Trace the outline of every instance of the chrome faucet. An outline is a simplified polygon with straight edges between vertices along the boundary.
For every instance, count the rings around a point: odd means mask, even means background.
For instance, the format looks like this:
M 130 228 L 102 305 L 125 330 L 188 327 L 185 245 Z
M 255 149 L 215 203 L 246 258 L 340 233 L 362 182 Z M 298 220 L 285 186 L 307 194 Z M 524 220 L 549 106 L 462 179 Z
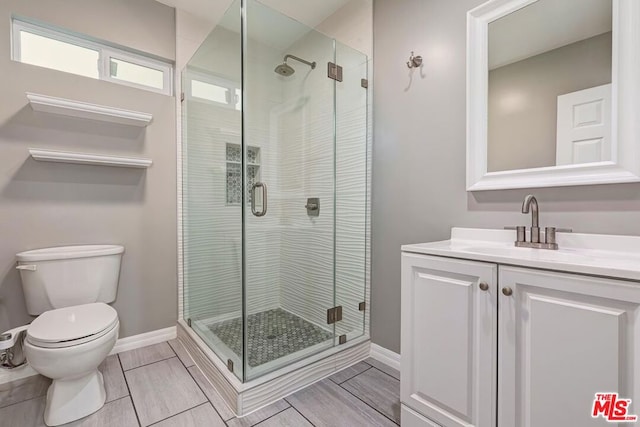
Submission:
M 539 211 L 537 199 L 532 195 L 527 195 L 524 200 L 522 207 L 522 213 L 527 214 L 531 211 L 532 218 L 531 233 L 531 237 L 530 239 L 531 243 L 539 243 L 540 232 L 539 225 Z
M 558 245 L 556 242 L 556 227 L 545 227 L 545 243 L 540 242 L 539 213 L 539 208 L 537 200 L 533 195 L 527 195 L 524 200 L 522 206 L 522 213 L 527 214 L 531 213 L 532 219 L 532 223 L 530 231 L 530 242 L 526 241 L 526 226 L 520 226 L 516 227 L 517 233 L 517 238 L 515 242 L 515 247 L 521 247 L 556 250 L 558 249 Z

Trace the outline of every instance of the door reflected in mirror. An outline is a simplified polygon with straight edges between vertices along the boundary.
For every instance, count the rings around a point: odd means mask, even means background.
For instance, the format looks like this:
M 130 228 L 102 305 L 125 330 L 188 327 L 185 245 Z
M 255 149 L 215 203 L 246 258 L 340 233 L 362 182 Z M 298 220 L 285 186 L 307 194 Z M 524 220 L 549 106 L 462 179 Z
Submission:
M 487 172 L 494 172 L 608 161 L 612 160 L 612 86 L 612 0 L 539 0 L 488 24 L 488 109 Z

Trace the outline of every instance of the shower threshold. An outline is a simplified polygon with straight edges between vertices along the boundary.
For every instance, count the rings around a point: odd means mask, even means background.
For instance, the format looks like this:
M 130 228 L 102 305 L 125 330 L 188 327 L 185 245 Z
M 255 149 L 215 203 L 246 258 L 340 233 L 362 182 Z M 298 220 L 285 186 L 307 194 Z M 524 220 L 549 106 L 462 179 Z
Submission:
M 232 410 L 239 416 L 244 416 L 334 373 L 369 357 L 370 351 L 370 341 L 367 335 L 354 338 L 343 345 L 333 346 L 334 334 L 284 310 L 274 309 L 248 316 L 247 330 L 249 347 L 254 350 L 260 348 L 247 361 L 253 373 L 259 375 L 262 370 L 265 374 L 243 383 L 228 369 L 227 362 L 220 359 L 198 334 L 183 320 L 178 321 L 178 337 L 195 362 Z M 220 345 L 224 346 L 237 355 L 241 348 L 242 334 L 240 317 L 218 321 L 208 319 L 195 321 L 199 330 L 205 327 Z M 307 355 L 275 370 L 267 369 L 294 353 L 298 356 Z M 270 328 L 275 338 L 257 337 L 265 328 Z M 278 333 L 283 344 L 279 347 L 270 342 L 278 338 Z M 238 356 L 233 362 L 240 363 L 242 359 Z M 293 338 L 293 342 L 289 342 L 289 338 Z

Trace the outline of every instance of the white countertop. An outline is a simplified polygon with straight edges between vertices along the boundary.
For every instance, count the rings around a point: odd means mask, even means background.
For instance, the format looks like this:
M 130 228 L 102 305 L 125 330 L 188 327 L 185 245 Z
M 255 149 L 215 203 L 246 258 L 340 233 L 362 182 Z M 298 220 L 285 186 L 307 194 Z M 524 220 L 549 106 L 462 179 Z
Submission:
M 516 230 L 502 230 L 459 228 L 453 227 L 451 234 L 451 239 L 437 242 L 402 245 L 402 252 L 440 256 L 510 265 L 616 278 L 629 280 L 640 281 L 640 236 L 626 236 L 568 233 L 557 233 L 558 250 L 548 250 L 515 247 Z M 544 241 L 543 234 L 540 241 Z

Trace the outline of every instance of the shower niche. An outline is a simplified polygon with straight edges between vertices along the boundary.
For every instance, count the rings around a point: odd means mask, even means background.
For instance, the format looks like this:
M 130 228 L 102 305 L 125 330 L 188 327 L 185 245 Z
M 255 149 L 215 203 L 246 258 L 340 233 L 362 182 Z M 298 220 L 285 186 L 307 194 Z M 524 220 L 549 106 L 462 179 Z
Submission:
M 242 148 L 241 144 L 233 144 L 227 143 L 226 148 L 226 183 L 227 205 L 242 204 L 242 191 L 243 185 L 242 177 L 243 173 L 242 164 Z M 259 156 L 260 148 L 248 146 L 247 149 L 247 157 L 245 187 L 246 194 L 245 199 L 247 203 L 251 203 L 253 195 L 251 189 L 256 182 L 260 182 L 260 165 Z
M 370 140 L 368 136 L 369 90 L 361 84 L 368 79 L 368 56 L 255 1 L 245 0 L 234 2 L 182 71 L 183 101 L 181 242 L 182 275 L 179 338 L 237 414 L 245 414 L 369 355 L 368 310 L 369 248 Z M 322 199 L 321 215 L 308 215 L 310 198 Z M 329 64 L 338 64 L 342 70 L 342 82 L 326 75 Z

